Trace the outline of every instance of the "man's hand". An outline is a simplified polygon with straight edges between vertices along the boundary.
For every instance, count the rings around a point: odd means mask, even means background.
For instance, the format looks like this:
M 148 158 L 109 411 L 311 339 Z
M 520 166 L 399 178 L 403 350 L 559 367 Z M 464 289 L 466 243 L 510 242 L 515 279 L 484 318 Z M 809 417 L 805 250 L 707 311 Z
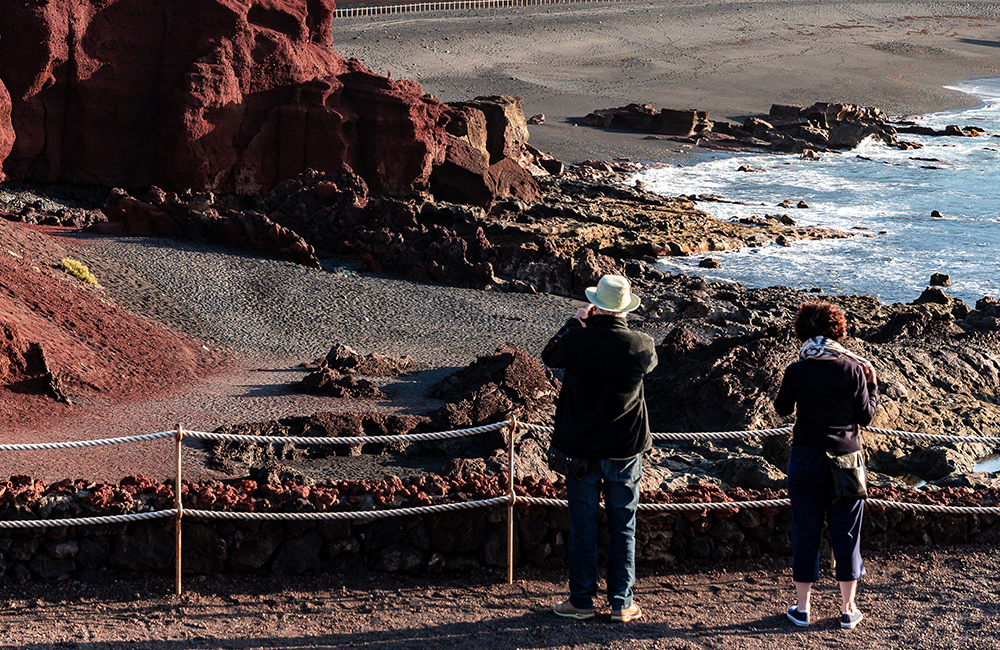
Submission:
M 585 327 L 585 319 L 586 319 L 593 315 L 594 305 L 590 304 L 577 310 L 574 317 L 582 323 Z
M 864 375 L 868 384 L 876 384 L 876 374 L 875 370 L 872 366 L 868 365 L 862 365 L 861 367 Z

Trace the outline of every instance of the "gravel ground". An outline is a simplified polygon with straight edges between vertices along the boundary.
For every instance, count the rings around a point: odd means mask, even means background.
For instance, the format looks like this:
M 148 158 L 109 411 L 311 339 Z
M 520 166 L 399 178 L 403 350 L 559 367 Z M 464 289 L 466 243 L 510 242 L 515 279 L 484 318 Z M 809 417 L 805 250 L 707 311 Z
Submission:
M 291 358 L 307 362 L 326 354 L 334 342 L 344 343 L 363 353 L 375 352 L 411 356 L 423 368 L 460 367 L 507 341 L 536 352 L 579 305 L 576 301 L 551 296 L 490 292 L 410 282 L 394 277 L 360 273 L 349 260 L 326 258 L 322 271 L 250 254 L 235 249 L 152 238 L 81 237 L 81 256 L 102 280 L 110 296 L 124 306 L 202 340 L 257 359 Z
M 793 597 L 788 558 L 700 565 L 688 563 L 678 568 L 639 567 L 636 599 L 644 609 L 644 618 L 625 625 L 610 623 L 607 608 L 598 608 L 596 620 L 583 622 L 562 620 L 550 612 L 553 603 L 565 597 L 565 576 L 559 572 L 518 569 L 510 586 L 503 571 L 489 570 L 463 575 L 409 576 L 364 573 L 286 578 L 236 575 L 211 578 L 184 578 L 182 596 L 173 595 L 173 580 L 166 576 L 126 577 L 93 585 L 74 582 L 20 586 L 0 583 L 0 648 L 24 650 L 117 650 L 258 649 L 481 649 L 734 649 L 843 648 L 847 650 L 896 650 L 900 648 L 996 649 L 1000 608 L 995 579 L 1000 562 L 993 548 L 957 547 L 864 554 L 869 571 L 859 588 L 858 605 L 867 616 L 854 631 L 839 629 L 839 591 L 828 570 L 815 589 L 812 625 L 797 629 L 783 614 Z

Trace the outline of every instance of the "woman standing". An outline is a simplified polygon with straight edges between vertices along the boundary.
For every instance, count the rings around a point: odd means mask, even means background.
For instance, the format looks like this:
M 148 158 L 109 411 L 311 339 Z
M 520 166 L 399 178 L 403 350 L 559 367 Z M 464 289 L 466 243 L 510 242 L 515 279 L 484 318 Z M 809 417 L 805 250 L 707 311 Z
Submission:
M 834 500 L 828 455 L 840 456 L 861 450 L 859 427 L 870 424 L 877 406 L 876 373 L 868 361 L 850 352 L 838 343 L 846 334 L 846 316 L 839 307 L 825 302 L 813 302 L 800 305 L 794 327 L 798 339 L 803 342 L 798 359 L 787 368 L 773 405 L 780 416 L 796 412 L 788 471 L 788 490 L 792 508 L 793 578 L 798 602 L 787 610 L 787 616 L 795 625 L 808 626 L 810 616 L 810 596 L 812 585 L 819 577 L 819 550 L 824 519 L 828 525 L 842 599 L 841 628 L 854 628 L 864 617 L 855 604 L 857 581 L 866 572 L 859 552 L 864 499 Z

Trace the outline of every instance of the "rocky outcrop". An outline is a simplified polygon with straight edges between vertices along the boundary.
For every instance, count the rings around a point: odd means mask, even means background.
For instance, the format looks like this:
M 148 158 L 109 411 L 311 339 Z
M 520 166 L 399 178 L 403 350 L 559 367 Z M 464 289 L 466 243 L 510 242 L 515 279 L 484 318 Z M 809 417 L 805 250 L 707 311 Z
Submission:
M 398 357 L 377 353 L 361 355 L 348 346 L 341 344 L 335 344 L 324 358 L 318 361 L 316 369 L 307 374 L 297 385 L 298 389 L 305 393 L 324 394 L 340 398 L 363 399 L 387 399 L 386 395 L 369 380 L 356 378 L 356 375 L 369 376 L 396 376 L 405 373 L 414 368 L 414 361 L 408 356 Z
M 894 122 L 878 108 L 841 103 L 818 102 L 810 106 L 773 104 L 767 118 L 749 117 L 742 124 L 709 121 L 706 111 L 655 109 L 649 105 L 632 104 L 622 107 L 597 110 L 583 118 L 581 123 L 602 128 L 621 128 L 655 135 L 649 138 L 669 137 L 679 138 L 706 149 L 731 150 L 762 150 L 815 155 L 815 152 L 848 150 L 854 148 L 867 138 L 874 138 L 894 147 L 905 149 L 920 148 L 918 144 L 898 140 L 897 133 L 915 133 L 925 135 L 980 135 L 983 131 L 974 127 L 950 127 L 941 131 L 915 125 L 911 122 Z
M 430 397 L 450 402 L 431 415 L 434 426 L 452 429 L 480 426 L 514 417 L 524 423 L 537 423 L 550 421 L 554 415 L 554 400 L 560 390 L 560 384 L 535 356 L 506 342 L 490 354 L 480 355 L 473 363 L 444 379 L 430 390 Z
M 799 227 L 789 218 L 775 218 L 742 223 L 722 222 L 697 209 L 689 198 L 672 198 L 623 184 L 621 173 L 580 166 L 536 182 L 542 196 L 535 203 L 511 199 L 494 201 L 489 211 L 466 205 L 415 200 L 407 201 L 373 196 L 364 180 L 345 165 L 333 174 L 309 171 L 282 182 L 258 200 L 204 193 L 169 194 L 155 188 L 140 201 L 119 190 L 113 192 L 105 209 L 110 222 L 92 227 L 97 232 L 174 235 L 237 245 L 316 267 L 314 249 L 355 257 L 369 270 L 394 272 L 416 280 L 482 288 L 578 295 L 605 273 L 620 273 L 627 260 L 640 260 L 808 239 L 847 237 L 846 233 L 827 229 Z M 498 165 L 510 167 L 514 161 L 504 157 Z
M 696 279 L 679 277 L 651 284 L 645 298 L 649 319 L 671 324 L 658 349 L 660 363 L 647 380 L 647 394 L 654 431 L 723 431 L 782 427 L 793 421 L 777 417 L 771 404 L 785 367 L 795 359 L 799 344 L 790 331 L 798 304 L 815 299 L 814 294 L 779 288 L 747 290 L 730 283 L 709 284 Z M 831 296 L 824 298 L 841 305 L 848 314 L 850 341 L 846 344 L 875 362 L 880 382 L 880 407 L 873 426 L 903 431 L 988 437 L 1000 435 L 1000 411 L 992 397 L 1000 392 L 1000 331 L 990 313 L 994 301 L 983 299 L 974 311 L 954 299 L 885 305 L 870 297 Z M 972 463 L 994 453 L 991 446 L 978 443 L 928 443 L 874 433 L 865 435 L 869 467 L 889 485 L 901 486 L 914 477 L 941 484 L 990 485 L 996 480 L 984 474 L 972 475 Z M 739 445 L 722 442 L 684 447 L 697 454 L 685 464 L 697 470 L 697 457 L 714 458 L 719 445 L 727 447 L 726 455 L 760 453 L 776 468 L 785 468 L 788 450 L 788 437 L 778 436 Z
M 342 373 L 384 377 L 402 375 L 416 367 L 412 358 L 406 355 L 399 357 L 378 353 L 373 353 L 362 355 L 346 344 L 335 343 L 331 348 L 327 355 L 316 364 L 321 368 L 326 367 Z
M 535 190 L 528 172 L 494 168 L 506 158 L 521 162 L 527 135 L 523 117 L 503 122 L 514 114 L 483 116 L 487 105 L 520 107 L 515 98 L 483 102 L 481 107 L 452 108 L 425 94 L 418 83 L 375 75 L 355 59 L 346 60 L 328 46 L 334 0 L 188 0 L 168 3 L 90 2 L 83 0 L 47 0 L 7 7 L 0 28 L 0 163 L 8 179 L 89 183 L 135 190 L 155 185 L 177 193 L 186 189 L 253 195 L 307 169 L 334 172 L 345 163 L 358 172 L 376 195 L 413 196 L 428 192 L 433 171 L 447 162 L 453 172 L 477 181 L 477 204 L 487 205 L 496 195 L 530 198 Z M 448 155 L 455 137 L 448 126 L 472 115 L 489 127 L 490 141 L 465 139 L 467 155 Z M 443 198 L 454 201 L 454 186 L 436 182 Z
M 225 244 L 266 254 L 314 268 L 321 268 L 314 249 L 296 233 L 272 221 L 268 217 L 253 210 L 217 209 L 212 193 L 196 194 L 188 192 L 181 196 L 153 187 L 148 193 L 148 201 L 142 201 L 128 195 L 124 190 L 116 189 L 111 192 L 103 209 L 108 221 L 92 225 L 89 231 L 109 235 L 156 235 Z
M 13 147 L 15 136 L 14 130 L 11 121 L 11 113 L 12 105 L 10 96 L 2 80 L 0 80 L 0 182 L 6 181 L 6 176 L 3 171 L 3 162 L 9 155 Z
M 580 120 L 583 124 L 605 128 L 622 128 L 641 132 L 689 137 L 702 132 L 711 131 L 713 123 L 708 120 L 708 112 L 695 110 L 678 110 L 665 108 L 658 110 L 647 104 L 630 104 L 623 107 L 596 110 Z

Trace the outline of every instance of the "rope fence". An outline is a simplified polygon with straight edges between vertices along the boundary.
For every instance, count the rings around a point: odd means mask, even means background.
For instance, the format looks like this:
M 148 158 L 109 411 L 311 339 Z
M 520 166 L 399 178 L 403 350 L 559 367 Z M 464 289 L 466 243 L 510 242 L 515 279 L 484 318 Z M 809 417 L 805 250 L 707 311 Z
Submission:
M 607 2 L 612 2 L 616 0 L 454 0 L 445 2 L 422 2 L 409 4 L 338 7 L 333 11 L 333 18 L 344 18 L 367 17 L 436 11 L 452 11 L 503 8 L 513 8 L 531 6 Z
M 35 520 L 0 520 L 0 529 L 16 529 L 50 527 L 114 524 L 135 521 L 175 517 L 179 514 L 177 509 L 164 510 L 122 515 L 61 519 Z
M 518 496 L 514 488 L 514 440 L 518 430 L 552 433 L 553 427 L 519 422 L 513 418 L 503 422 L 452 431 L 385 436 L 315 437 L 252 436 L 183 430 L 178 424 L 175 430 L 127 437 L 55 443 L 0 445 L 0 451 L 57 450 L 139 442 L 168 438 L 175 439 L 176 476 L 175 481 L 175 508 L 166 510 L 109 516 L 39 520 L 0 520 L 0 529 L 17 529 L 113 524 L 172 517 L 175 521 L 176 565 L 176 594 L 181 594 L 181 521 L 184 516 L 212 520 L 298 521 L 343 520 L 367 521 L 397 516 L 419 515 L 506 505 L 508 534 L 508 583 L 513 583 L 513 506 L 519 504 L 553 507 L 568 507 L 567 500 Z M 488 499 L 405 508 L 355 511 L 287 513 L 221 511 L 185 508 L 181 501 L 182 468 L 181 451 L 183 437 L 219 441 L 239 441 L 261 443 L 353 446 L 366 444 L 441 440 L 474 435 L 503 429 L 507 443 L 508 479 L 507 494 Z M 667 512 L 788 507 L 791 500 L 783 499 L 682 503 L 640 503 L 637 509 L 652 512 Z M 866 503 L 872 506 L 926 513 L 958 515 L 1000 514 L 1000 506 L 948 506 L 883 500 L 870 498 Z M 672 433 L 652 433 L 653 441 L 692 441 L 712 439 L 755 438 L 792 433 L 791 426 L 764 430 Z M 963 442 L 1000 443 L 1000 437 L 954 436 L 906 432 L 865 426 L 866 431 L 878 434 L 935 442 Z

